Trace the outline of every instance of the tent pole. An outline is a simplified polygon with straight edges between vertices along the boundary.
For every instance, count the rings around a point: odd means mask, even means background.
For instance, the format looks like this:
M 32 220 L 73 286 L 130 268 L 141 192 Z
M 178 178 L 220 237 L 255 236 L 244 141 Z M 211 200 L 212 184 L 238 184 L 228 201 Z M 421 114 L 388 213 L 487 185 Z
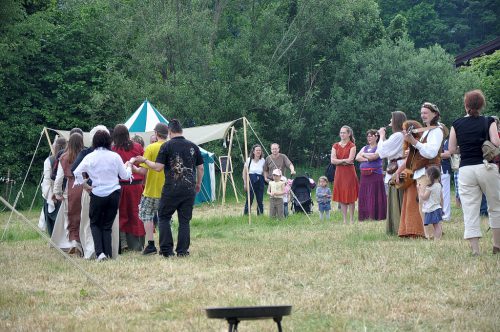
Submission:
M 233 140 L 234 132 L 235 130 L 233 125 L 231 128 L 230 140 L 229 143 L 227 158 L 226 161 L 226 168 L 225 172 L 221 174 L 222 176 L 222 190 L 223 194 L 222 203 L 223 207 L 225 204 L 225 198 L 227 185 L 228 175 L 228 171 L 231 166 L 231 172 L 232 170 L 231 153 Z
M 229 146 L 228 151 L 228 162 L 230 166 L 231 172 L 229 175 L 230 176 L 233 188 L 233 189 L 237 203 L 239 203 L 239 201 L 235 186 L 235 184 L 233 176 L 233 168 L 231 154 L 233 139 L 235 131 L 235 129 L 233 125 L 231 128 L 231 133 Z M 228 178 L 226 174 L 224 186 L 225 188 L 227 183 Z
M 80 264 L 73 258 L 56 245 L 47 234 L 47 233 L 41 230 L 36 226 L 31 223 L 24 215 L 17 211 L 15 207 L 9 204 L 4 198 L 0 196 L 0 202 L 4 204 L 4 205 L 19 217 L 30 227 L 36 232 L 64 257 L 68 260 L 68 262 L 83 273 L 91 283 L 92 283 L 98 288 L 106 295 L 109 295 L 109 292 L 101 285 L 102 283 L 95 279 L 91 274 L 84 270 Z
M 46 127 L 45 126 L 43 130 L 45 134 L 48 141 L 49 145 L 52 155 L 56 156 L 55 155 L 55 151 L 49 135 Z
M 251 216 L 250 195 L 249 174 L 249 172 L 246 172 L 245 183 L 246 183 L 247 193 L 248 214 L 248 221 L 250 225 L 251 223 Z M 243 117 L 244 138 L 245 152 L 245 163 L 248 158 L 248 154 L 247 133 L 247 121 L 246 117 Z
M 222 196 L 222 206 L 226 205 L 225 204 L 226 189 L 227 177 L 227 173 L 223 171 L 222 173 L 221 171 L 221 178 Z M 227 169 L 227 163 L 226 165 L 226 171 Z
M 235 183 L 233 176 L 232 172 L 231 174 L 230 172 L 230 178 L 231 180 L 234 193 L 237 203 L 239 203 L 239 201 L 236 188 Z

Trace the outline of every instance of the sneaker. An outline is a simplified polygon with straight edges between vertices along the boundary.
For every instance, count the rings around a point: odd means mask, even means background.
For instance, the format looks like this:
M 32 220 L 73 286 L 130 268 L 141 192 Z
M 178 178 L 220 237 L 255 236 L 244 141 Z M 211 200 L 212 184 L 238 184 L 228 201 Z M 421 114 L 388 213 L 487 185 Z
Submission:
M 148 255 L 157 254 L 157 249 L 154 245 L 148 244 L 143 251 L 142 255 Z
M 104 253 L 101 253 L 97 258 L 96 260 L 99 262 L 101 262 L 109 259 L 108 258 Z
M 177 253 L 177 257 L 188 257 L 190 254 L 188 250 L 187 252 L 179 253 Z
M 162 253 L 162 256 L 165 258 L 175 257 L 175 254 L 173 253 L 168 254 L 164 253 Z

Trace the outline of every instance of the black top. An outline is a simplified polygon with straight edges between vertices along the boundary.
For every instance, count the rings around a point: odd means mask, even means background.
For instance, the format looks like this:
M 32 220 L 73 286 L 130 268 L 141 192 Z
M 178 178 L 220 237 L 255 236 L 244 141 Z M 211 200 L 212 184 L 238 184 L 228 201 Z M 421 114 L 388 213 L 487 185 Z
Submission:
M 453 127 L 455 131 L 458 145 L 460 149 L 460 157 L 461 155 L 460 167 L 480 164 L 483 162 L 482 149 L 481 147 L 485 140 L 489 138 L 489 129 L 494 120 L 494 119 L 488 116 L 486 121 L 484 116 L 475 117 L 467 116 L 462 118 L 458 119 L 453 122 Z
M 84 148 L 84 149 L 80 151 L 72 165 L 71 170 L 71 172 L 74 172 L 84 158 L 86 156 L 95 150 L 94 149 L 93 147 L 87 147 L 89 148 Z
M 450 158 L 445 158 L 447 159 L 441 158 L 441 165 L 443 174 L 451 174 L 452 171 L 451 166 Z M 446 139 L 443 144 L 442 151 L 443 152 L 448 150 L 449 149 L 448 146 L 449 142 L 448 139 Z
M 86 156 L 94 151 L 94 148 L 92 147 L 87 147 L 89 148 L 84 148 L 84 149 L 80 151 L 72 165 L 71 170 L 72 174 L 73 173 L 85 157 Z M 89 177 L 87 184 L 91 186 L 92 185 L 92 181 Z M 88 177 L 87 175 L 84 177 Z
M 165 183 L 163 189 L 163 193 L 182 195 L 191 194 L 195 194 L 196 176 L 196 166 L 203 165 L 203 159 L 198 146 L 180 135 L 163 144 L 155 161 L 164 165 L 165 179 Z

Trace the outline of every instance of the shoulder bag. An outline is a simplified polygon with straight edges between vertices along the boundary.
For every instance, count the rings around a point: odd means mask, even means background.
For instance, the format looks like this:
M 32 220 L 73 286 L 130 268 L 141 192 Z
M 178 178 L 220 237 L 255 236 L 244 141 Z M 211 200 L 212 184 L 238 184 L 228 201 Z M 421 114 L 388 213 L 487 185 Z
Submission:
M 494 160 L 495 158 L 496 157 L 500 155 L 500 147 L 496 147 L 488 138 L 489 138 L 489 132 L 488 119 L 489 118 L 485 117 L 486 129 L 486 133 L 485 140 L 482 145 L 482 147 L 483 159 L 484 159 L 490 162 Z

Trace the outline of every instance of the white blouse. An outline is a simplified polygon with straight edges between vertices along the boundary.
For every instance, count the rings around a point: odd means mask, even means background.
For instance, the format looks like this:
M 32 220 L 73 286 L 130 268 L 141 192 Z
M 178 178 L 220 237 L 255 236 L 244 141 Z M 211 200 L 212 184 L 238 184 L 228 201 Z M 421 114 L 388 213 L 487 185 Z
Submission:
M 113 192 L 121 188 L 118 179 L 127 180 L 132 178 L 132 172 L 131 167 L 125 168 L 125 167 L 121 158 L 117 153 L 103 148 L 98 148 L 91 153 L 84 157 L 82 161 L 73 173 L 75 177 L 75 185 L 83 184 L 84 181 L 82 173 L 86 172 L 92 181 L 92 193 L 97 196 L 101 197 L 105 197 L 109 195 Z
M 403 148 L 404 136 L 402 132 L 396 132 L 391 135 L 387 140 L 378 142 L 377 151 L 380 158 L 385 158 L 389 161 L 394 159 L 403 158 L 404 154 Z M 389 182 L 392 176 L 391 174 L 386 173 L 384 180 L 385 184 Z M 399 167 L 404 160 L 398 160 L 398 165 Z
M 435 129 L 428 130 L 424 132 L 419 142 L 414 146 L 418 149 L 421 156 L 428 159 L 432 159 L 436 157 L 440 151 L 443 140 L 443 131 L 439 128 L 433 128 Z M 414 172 L 414 179 L 418 179 L 425 175 L 425 167 L 419 169 Z M 422 144 L 422 142 L 427 135 L 427 142 Z
M 250 162 L 249 172 L 249 174 L 257 174 L 262 175 L 264 170 L 265 160 L 265 158 L 261 158 L 258 162 L 256 162 L 252 159 L 251 163 L 250 160 L 250 158 L 248 158 L 245 165 L 248 167 L 249 163 Z

